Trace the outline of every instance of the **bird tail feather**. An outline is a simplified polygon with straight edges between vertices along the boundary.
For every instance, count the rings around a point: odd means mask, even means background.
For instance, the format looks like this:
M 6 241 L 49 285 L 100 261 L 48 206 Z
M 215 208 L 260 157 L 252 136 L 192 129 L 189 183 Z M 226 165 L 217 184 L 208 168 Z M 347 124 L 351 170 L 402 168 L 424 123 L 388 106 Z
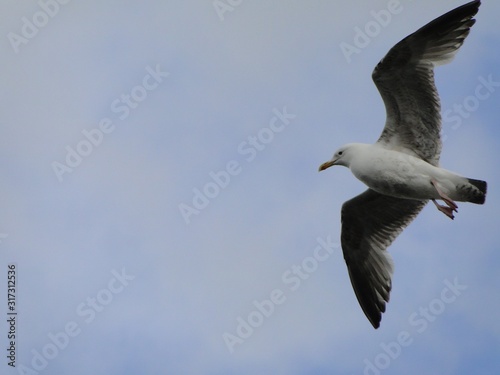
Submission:
M 468 202 L 479 204 L 484 204 L 486 196 L 487 190 L 487 182 L 485 181 L 475 179 L 467 178 L 469 184 L 465 186 L 461 189 L 465 196 Z

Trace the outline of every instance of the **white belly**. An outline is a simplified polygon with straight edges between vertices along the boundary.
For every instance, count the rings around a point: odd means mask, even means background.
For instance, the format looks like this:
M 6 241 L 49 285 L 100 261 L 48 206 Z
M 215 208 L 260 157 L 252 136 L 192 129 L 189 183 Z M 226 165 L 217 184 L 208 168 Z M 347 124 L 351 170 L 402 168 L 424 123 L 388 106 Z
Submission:
M 382 194 L 403 198 L 414 199 L 436 199 L 440 197 L 431 182 L 431 180 L 438 182 L 443 191 L 450 192 L 454 189 L 456 184 L 455 177 L 461 177 L 446 170 L 434 166 L 418 158 L 402 153 L 377 147 L 371 150 L 369 154 L 362 155 L 351 163 L 350 167 L 353 174 L 370 188 Z

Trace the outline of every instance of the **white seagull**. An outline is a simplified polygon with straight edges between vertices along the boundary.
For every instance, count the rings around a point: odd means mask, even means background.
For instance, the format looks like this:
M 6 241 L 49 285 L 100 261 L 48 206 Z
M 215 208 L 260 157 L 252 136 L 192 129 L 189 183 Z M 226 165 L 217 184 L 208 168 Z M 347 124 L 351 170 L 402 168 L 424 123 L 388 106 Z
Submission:
M 378 64 L 371 75 L 386 106 L 386 125 L 376 144 L 351 143 L 339 148 L 334 154 L 332 159 L 319 167 L 320 172 L 334 165 L 349 167 L 354 176 L 368 186 L 368 190 L 343 204 L 341 212 L 342 229 L 341 243 L 351 282 L 361 308 L 374 328 L 378 328 L 390 294 L 392 284 L 393 262 L 386 249 L 403 230 L 418 214 L 430 199 L 439 210 L 452 219 L 458 207 L 455 201 L 484 204 L 488 184 L 484 181 L 467 178 L 439 167 L 439 159 L 442 146 L 440 136 L 441 125 L 440 104 L 434 81 L 433 67 L 451 61 L 475 22 L 473 18 L 478 11 L 480 1 L 476 0 L 459 7 L 434 20 L 396 44 Z M 436 199 L 442 200 L 446 205 L 437 204 Z

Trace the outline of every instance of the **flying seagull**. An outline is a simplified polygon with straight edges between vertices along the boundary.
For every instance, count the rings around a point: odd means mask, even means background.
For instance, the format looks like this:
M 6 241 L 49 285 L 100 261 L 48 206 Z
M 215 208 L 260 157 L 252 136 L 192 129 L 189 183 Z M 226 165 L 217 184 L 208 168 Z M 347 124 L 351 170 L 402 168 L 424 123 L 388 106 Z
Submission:
M 463 43 L 475 21 L 473 17 L 478 11 L 480 1 L 476 0 L 459 7 L 439 17 L 397 43 L 378 64 L 371 75 L 382 97 L 386 108 L 386 123 L 381 135 L 375 144 L 350 143 L 340 148 L 334 153 L 333 158 L 319 167 L 320 172 L 334 165 L 347 166 L 355 176 L 369 187 L 366 191 L 343 204 L 341 212 L 342 229 L 341 243 L 351 282 L 360 306 L 374 328 L 378 328 L 390 294 L 392 284 L 393 262 L 386 249 L 403 230 L 419 213 L 430 199 L 440 211 L 453 220 L 458 207 L 455 201 L 484 204 L 487 186 L 485 181 L 467 178 L 439 167 L 439 159 L 442 146 L 440 136 L 441 122 L 439 98 L 435 87 L 433 71 L 434 66 L 450 62 Z M 437 204 L 438 199 L 443 201 L 445 205 Z

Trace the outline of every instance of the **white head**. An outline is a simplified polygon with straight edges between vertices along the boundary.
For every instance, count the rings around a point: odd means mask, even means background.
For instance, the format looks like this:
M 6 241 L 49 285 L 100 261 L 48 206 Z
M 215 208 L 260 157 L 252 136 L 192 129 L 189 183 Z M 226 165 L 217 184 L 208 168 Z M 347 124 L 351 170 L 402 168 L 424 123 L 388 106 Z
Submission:
M 331 160 L 324 163 L 319 167 L 319 171 L 322 171 L 332 166 L 337 165 L 348 167 L 350 167 L 351 161 L 356 149 L 363 146 L 363 144 L 355 143 L 351 143 L 343 146 L 338 149 L 334 154 Z

